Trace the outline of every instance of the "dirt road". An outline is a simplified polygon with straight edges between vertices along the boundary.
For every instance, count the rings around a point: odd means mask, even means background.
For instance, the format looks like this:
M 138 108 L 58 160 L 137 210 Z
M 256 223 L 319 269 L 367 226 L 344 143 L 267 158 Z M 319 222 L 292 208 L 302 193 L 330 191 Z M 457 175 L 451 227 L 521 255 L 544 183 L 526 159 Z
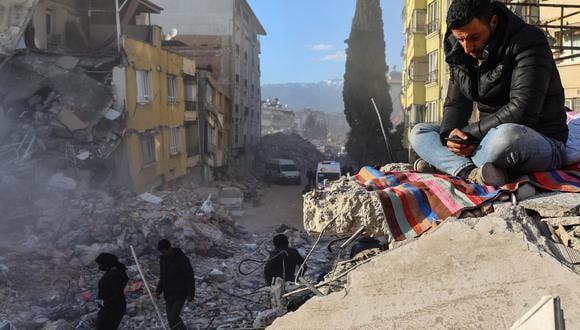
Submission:
M 248 205 L 244 215 L 240 217 L 236 217 L 236 221 L 246 227 L 252 232 L 271 232 L 282 224 L 299 229 L 303 229 L 302 214 L 302 195 L 303 185 L 286 185 L 270 184 L 270 186 L 263 189 L 259 205 L 255 206 Z

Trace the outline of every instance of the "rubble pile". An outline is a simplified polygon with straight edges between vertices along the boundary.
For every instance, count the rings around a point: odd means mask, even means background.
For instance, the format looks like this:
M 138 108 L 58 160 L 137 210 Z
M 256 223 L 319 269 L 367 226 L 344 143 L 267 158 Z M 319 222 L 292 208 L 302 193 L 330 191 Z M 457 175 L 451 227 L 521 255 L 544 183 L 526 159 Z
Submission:
M 334 224 L 326 229 L 326 233 L 334 233 L 338 234 L 355 232 L 360 226 L 364 225 L 368 235 L 377 236 L 383 236 L 388 230 L 380 201 L 354 180 L 354 177 L 342 177 L 338 180 L 333 182 L 329 182 L 323 191 L 316 190 L 309 192 L 304 195 L 303 211 L 304 217 L 304 227 L 307 232 L 316 233 L 320 233 L 332 220 Z
M 347 289 L 324 296 L 311 299 L 297 311 L 277 319 L 272 325 L 272 329 L 299 329 L 306 319 L 310 328 L 424 328 L 426 324 L 436 328 L 487 328 L 492 329 L 507 328 L 521 317 L 545 295 L 558 296 L 565 316 L 566 328 L 576 328 L 580 326 L 580 277 L 567 262 L 556 253 L 553 242 L 542 234 L 545 227 L 541 221 L 527 215 L 524 206 L 508 206 L 492 215 L 480 218 L 448 219 L 435 229 L 419 238 L 407 241 L 400 246 L 379 255 L 348 274 Z
M 305 172 L 309 168 L 316 169 L 317 163 L 323 160 L 323 156 L 317 148 L 310 142 L 306 140 L 299 135 L 294 133 L 290 134 L 278 133 L 263 136 L 258 144 L 254 147 L 253 152 L 257 166 L 254 170 L 259 176 L 264 173 L 263 165 L 268 159 L 275 158 L 289 159 L 295 161 L 301 172 Z
M 116 253 L 128 267 L 128 274 L 131 280 L 128 286 L 128 310 L 122 325 L 123 329 L 152 329 L 159 326 L 154 308 L 146 292 L 130 252 L 130 245 L 135 249 L 149 285 L 156 286 L 159 272 L 159 257 L 155 246 L 160 238 L 168 238 L 190 257 L 195 270 L 197 287 L 195 301 L 188 305 L 182 316 L 190 328 L 250 327 L 260 312 L 269 308 L 270 292 L 266 290 L 262 272 L 263 263 L 245 264 L 242 271 L 255 270 L 251 275 L 245 276 L 238 273 L 238 266 L 242 259 L 266 260 L 271 246 L 272 234 L 251 234 L 244 228 L 237 225 L 232 215 L 240 206 L 230 202 L 239 196 L 259 196 L 253 182 L 214 182 L 211 187 L 199 187 L 185 179 L 173 185 L 171 191 L 137 194 L 121 191 L 98 191 L 82 188 L 68 189 L 62 186 L 39 185 L 22 187 L 22 191 L 15 189 L 10 205 L 4 204 L 5 215 L 0 223 L 2 231 L 0 266 L 0 320 L 9 320 L 18 328 L 68 329 L 80 323 L 89 328 L 96 317 L 97 306 L 94 302 L 97 282 L 102 274 L 97 269 L 94 259 L 101 252 Z M 304 256 L 311 247 L 311 239 L 303 233 L 284 226 L 279 230 L 287 235 L 292 246 L 297 246 Z M 311 279 L 316 278 L 315 270 L 329 267 L 327 253 L 321 243 L 309 261 Z M 163 301 L 158 301 L 160 308 L 164 312 Z
M 34 161 L 43 163 L 44 167 L 54 169 L 99 167 L 109 157 L 120 143 L 124 130 L 122 121 L 118 120 L 123 111 L 113 109 L 113 97 L 110 86 L 111 80 L 110 74 L 118 60 L 114 57 L 86 58 L 23 51 L 14 55 L 0 70 L 0 116 L 3 120 L 11 123 L 0 128 L 1 141 L 0 146 L 0 178 L 4 181 L 6 176 L 25 175 L 30 173 L 30 163 Z M 91 72 L 91 77 L 84 72 Z

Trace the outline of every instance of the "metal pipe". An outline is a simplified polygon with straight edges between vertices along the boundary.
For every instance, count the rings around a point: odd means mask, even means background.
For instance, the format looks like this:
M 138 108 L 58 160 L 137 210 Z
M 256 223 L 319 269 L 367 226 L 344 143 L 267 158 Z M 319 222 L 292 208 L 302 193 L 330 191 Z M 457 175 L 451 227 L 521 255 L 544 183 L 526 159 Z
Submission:
M 121 50 L 121 31 L 120 16 L 120 12 L 121 8 L 119 6 L 119 0 L 115 0 L 116 23 L 117 37 L 117 45 L 118 51 L 120 54 Z M 123 5 L 128 2 L 126 1 Z
M 155 310 L 161 324 L 164 330 L 168 330 L 164 322 L 159 309 L 154 299 L 141 267 L 134 249 L 132 245 L 131 244 L 130 249 L 133 257 L 144 285 L 153 305 L 154 305 Z
M 379 122 L 382 132 L 386 146 L 387 151 L 389 159 L 389 162 L 392 162 L 393 160 L 392 154 L 389 142 L 385 131 L 380 113 L 378 108 L 374 100 L 374 98 L 370 98 L 373 105 L 379 120 Z

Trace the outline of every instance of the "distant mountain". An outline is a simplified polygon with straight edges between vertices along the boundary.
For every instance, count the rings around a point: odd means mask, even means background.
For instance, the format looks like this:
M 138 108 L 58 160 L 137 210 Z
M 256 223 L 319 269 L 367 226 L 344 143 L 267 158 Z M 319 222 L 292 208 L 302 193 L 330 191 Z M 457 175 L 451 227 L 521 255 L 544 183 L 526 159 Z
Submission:
M 263 100 L 278 98 L 282 104 L 288 104 L 288 107 L 297 110 L 305 108 L 313 108 L 311 109 L 327 112 L 343 112 L 344 108 L 342 95 L 343 83 L 343 79 L 335 79 L 312 83 L 294 83 L 268 84 L 262 85 L 261 95 Z

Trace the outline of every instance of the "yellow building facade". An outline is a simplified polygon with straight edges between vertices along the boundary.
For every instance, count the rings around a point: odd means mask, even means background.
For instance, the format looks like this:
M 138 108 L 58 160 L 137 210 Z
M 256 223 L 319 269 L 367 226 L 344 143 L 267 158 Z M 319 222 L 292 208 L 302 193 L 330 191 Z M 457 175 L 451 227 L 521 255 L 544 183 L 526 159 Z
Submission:
M 192 61 L 161 48 L 162 35 L 160 27 L 152 26 L 150 40 L 146 41 L 124 38 L 122 44 L 126 66 L 113 74 L 117 82 L 117 94 L 123 94 L 126 112 L 126 132 L 117 165 L 122 168 L 120 179 L 137 191 L 144 191 L 156 186 L 161 186 L 187 173 L 187 159 L 184 120 L 185 122 L 185 106 L 183 74 L 195 75 L 195 66 Z

